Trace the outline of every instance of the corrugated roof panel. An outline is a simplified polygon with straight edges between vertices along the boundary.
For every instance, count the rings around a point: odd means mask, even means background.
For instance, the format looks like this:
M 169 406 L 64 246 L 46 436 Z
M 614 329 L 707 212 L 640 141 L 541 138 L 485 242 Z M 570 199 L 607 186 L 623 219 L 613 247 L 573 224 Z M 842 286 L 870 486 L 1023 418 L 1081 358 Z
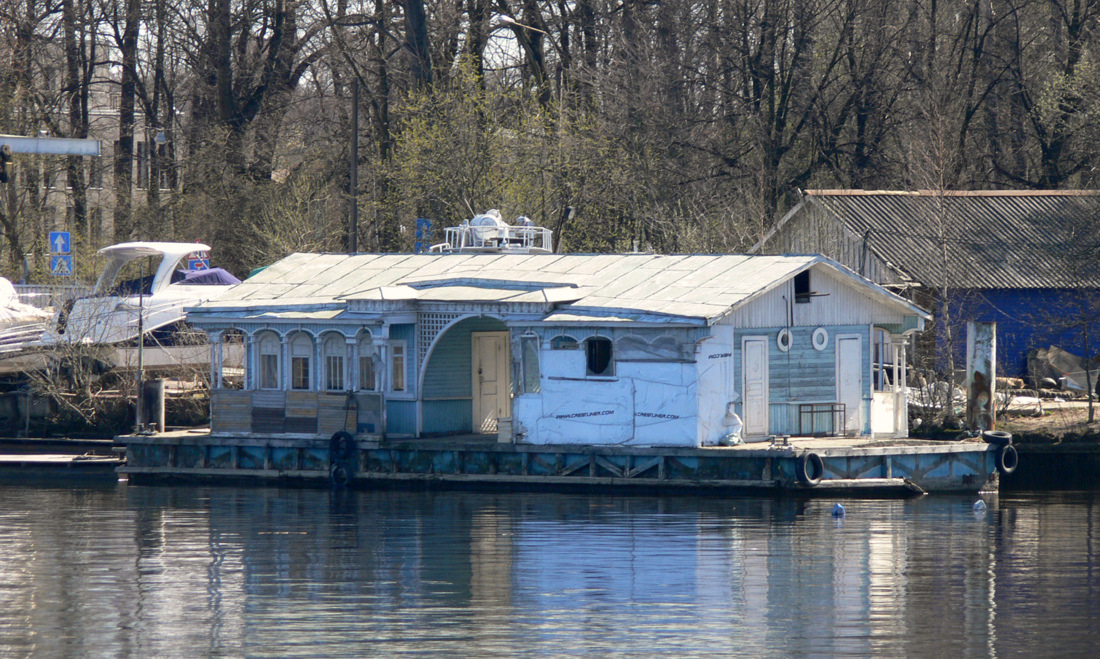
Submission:
M 912 279 L 934 287 L 945 285 L 960 288 L 1046 288 L 1079 285 L 1100 286 L 1100 272 L 1085 278 L 1071 276 L 1063 259 L 1066 244 L 1073 240 L 1074 231 L 1095 231 L 1100 213 L 1100 191 L 1051 191 L 1022 194 L 1017 191 L 984 191 L 980 193 L 908 193 L 848 191 L 809 192 L 806 196 L 838 217 L 858 236 L 866 238 L 869 250 L 906 272 Z
M 389 299 L 385 291 L 406 291 L 417 300 L 446 302 L 518 300 L 540 302 L 550 299 L 581 309 L 602 309 L 615 316 L 631 310 L 636 313 L 699 319 L 714 318 L 819 258 L 812 256 L 665 256 L 632 254 L 592 256 L 524 255 L 325 255 L 324 259 L 295 254 L 264 273 L 266 281 L 252 280 L 230 290 L 215 306 L 223 308 L 239 307 L 284 309 L 289 305 L 315 306 L 342 303 L 346 298 Z M 461 285 L 411 289 L 408 283 L 459 280 Z M 497 282 L 529 282 L 538 289 L 495 286 Z

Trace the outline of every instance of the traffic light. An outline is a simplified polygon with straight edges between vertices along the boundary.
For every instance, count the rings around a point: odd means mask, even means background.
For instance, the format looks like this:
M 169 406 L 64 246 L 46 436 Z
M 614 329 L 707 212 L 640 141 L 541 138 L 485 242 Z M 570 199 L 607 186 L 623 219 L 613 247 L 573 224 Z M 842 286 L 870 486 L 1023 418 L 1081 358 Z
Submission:
M 12 166 L 12 150 L 8 144 L 0 145 L 0 183 L 7 183 L 11 174 Z

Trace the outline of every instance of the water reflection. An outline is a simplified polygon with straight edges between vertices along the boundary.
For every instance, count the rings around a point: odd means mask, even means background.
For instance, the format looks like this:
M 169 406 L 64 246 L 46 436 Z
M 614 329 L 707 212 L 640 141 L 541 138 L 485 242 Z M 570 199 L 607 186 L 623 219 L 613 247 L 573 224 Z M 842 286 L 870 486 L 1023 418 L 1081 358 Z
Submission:
M 55 488 L 24 486 L 0 487 L 0 655 L 258 656 L 431 653 L 473 656 L 581 656 L 857 654 L 1015 654 L 1025 649 L 1078 655 L 1096 650 L 1100 603 L 1095 530 L 1099 515 L 1094 494 L 991 499 L 984 514 L 972 511 L 972 500 L 937 496 L 913 501 L 850 501 L 844 519 L 831 517 L 832 502 L 776 499 L 670 499 L 467 493 L 345 492 L 219 488 Z

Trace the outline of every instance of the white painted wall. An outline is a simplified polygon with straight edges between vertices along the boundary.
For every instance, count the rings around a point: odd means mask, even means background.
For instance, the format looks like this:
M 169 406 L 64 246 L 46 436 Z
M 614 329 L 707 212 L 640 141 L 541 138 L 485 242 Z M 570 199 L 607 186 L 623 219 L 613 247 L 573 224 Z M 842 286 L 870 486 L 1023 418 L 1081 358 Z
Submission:
M 740 399 L 738 383 L 734 382 L 734 365 L 733 328 L 728 326 L 713 327 L 714 336 L 699 343 L 696 356 L 696 370 L 698 374 L 697 396 L 698 416 L 699 421 L 696 434 L 697 445 L 713 445 L 731 429 L 725 424 L 728 406 Z
M 533 444 L 634 445 L 695 446 L 697 439 L 697 376 L 695 363 L 676 361 L 652 362 L 615 362 L 615 375 L 608 377 L 590 377 L 585 375 L 585 356 L 583 350 L 550 350 L 545 344 L 540 351 L 541 393 L 520 395 L 513 402 L 513 421 L 518 432 L 524 433 L 523 442 Z

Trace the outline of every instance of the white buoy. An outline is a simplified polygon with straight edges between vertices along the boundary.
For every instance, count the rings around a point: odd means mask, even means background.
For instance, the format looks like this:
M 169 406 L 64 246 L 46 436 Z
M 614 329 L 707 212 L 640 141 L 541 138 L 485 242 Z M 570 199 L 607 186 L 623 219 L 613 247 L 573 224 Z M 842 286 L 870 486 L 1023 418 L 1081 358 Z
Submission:
M 837 518 L 846 516 L 846 511 L 844 507 L 840 503 L 836 503 L 833 508 L 832 512 L 832 516 Z
M 984 501 L 979 499 L 974 503 L 972 508 L 974 512 L 984 512 L 986 509 L 986 505 Z

